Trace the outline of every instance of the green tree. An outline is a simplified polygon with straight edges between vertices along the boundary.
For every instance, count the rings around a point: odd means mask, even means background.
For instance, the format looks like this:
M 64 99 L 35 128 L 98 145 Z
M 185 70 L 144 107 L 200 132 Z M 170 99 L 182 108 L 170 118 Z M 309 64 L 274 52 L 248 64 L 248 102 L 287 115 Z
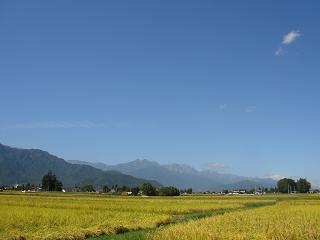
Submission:
M 311 186 L 310 182 L 307 181 L 307 179 L 301 178 L 299 180 L 298 179 L 296 183 L 297 187 L 297 191 L 300 193 L 308 193 L 310 190 Z
M 254 194 L 255 193 L 255 189 L 253 188 L 252 188 L 246 192 L 249 194 Z
M 148 183 L 143 183 L 140 189 L 141 189 L 141 190 L 144 195 L 151 196 L 155 196 L 157 192 L 156 193 L 156 189 L 152 184 Z
M 113 191 L 118 192 L 118 185 L 116 184 L 117 185 L 112 185 L 111 190 L 115 190 Z
M 294 180 L 292 179 L 286 178 L 282 178 L 284 179 L 279 180 L 277 184 L 278 191 L 282 193 L 288 193 L 290 189 L 291 192 L 292 191 L 295 189 L 296 189 L 296 184 Z
M 94 185 L 85 185 L 81 186 L 81 191 L 86 192 L 95 192 L 95 190 L 93 186 Z
M 106 193 L 110 191 L 109 187 L 106 185 L 104 185 L 103 188 L 103 192 Z
M 136 196 L 136 194 L 137 196 L 140 190 L 140 188 L 138 187 L 134 187 L 130 189 L 132 193 L 132 195 Z
M 53 174 L 51 170 L 49 170 L 47 174 L 43 176 L 42 181 L 42 188 L 46 191 L 61 191 L 63 186 L 62 182 L 57 179 L 56 175 Z
M 128 192 L 130 189 L 130 188 L 126 186 L 122 186 L 121 188 L 120 186 L 120 191 L 124 192 Z
M 179 190 L 176 188 L 172 186 L 168 186 L 170 187 L 164 187 L 160 188 L 159 193 L 160 195 L 165 196 L 179 196 L 180 194 Z
M 192 194 L 193 191 L 192 188 L 188 188 L 186 191 L 187 194 Z
M 63 185 L 61 181 L 57 180 L 55 182 L 55 186 L 54 184 L 55 188 L 54 186 L 55 191 L 62 191 L 62 189 Z
M 270 187 L 268 190 L 266 187 L 265 192 L 268 193 L 274 193 L 278 191 L 278 189 L 276 188 Z

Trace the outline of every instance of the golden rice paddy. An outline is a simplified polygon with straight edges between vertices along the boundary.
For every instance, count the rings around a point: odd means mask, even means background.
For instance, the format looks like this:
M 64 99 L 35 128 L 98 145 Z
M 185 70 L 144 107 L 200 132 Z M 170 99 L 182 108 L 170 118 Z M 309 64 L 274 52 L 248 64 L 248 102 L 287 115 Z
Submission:
M 319 195 L 297 195 L 293 196 L 281 195 L 253 196 L 220 196 L 198 195 L 174 197 L 147 197 L 115 196 L 92 194 L 53 193 L 5 193 L 0 193 L 0 240 L 15 239 L 55 240 L 62 239 L 83 239 L 103 235 L 119 234 L 123 232 L 145 229 L 154 229 L 144 238 L 157 240 L 164 239 L 260 239 L 320 239 L 320 200 Z M 172 223 L 177 217 L 195 213 L 220 213 L 218 214 L 208 214 L 204 218 Z

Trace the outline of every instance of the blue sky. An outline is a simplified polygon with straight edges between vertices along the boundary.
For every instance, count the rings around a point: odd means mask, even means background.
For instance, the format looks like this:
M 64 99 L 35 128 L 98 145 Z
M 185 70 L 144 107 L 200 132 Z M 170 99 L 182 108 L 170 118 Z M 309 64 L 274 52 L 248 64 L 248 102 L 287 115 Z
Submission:
M 27 148 L 40 148 L 67 159 L 100 161 L 111 164 L 144 158 L 165 163 L 184 163 L 203 169 L 208 166 L 219 171 L 251 176 L 305 176 L 313 179 L 318 177 L 320 164 L 320 82 L 320 46 L 320 3 L 315 1 L 82 1 L 0 1 L 0 142 L 9 145 Z

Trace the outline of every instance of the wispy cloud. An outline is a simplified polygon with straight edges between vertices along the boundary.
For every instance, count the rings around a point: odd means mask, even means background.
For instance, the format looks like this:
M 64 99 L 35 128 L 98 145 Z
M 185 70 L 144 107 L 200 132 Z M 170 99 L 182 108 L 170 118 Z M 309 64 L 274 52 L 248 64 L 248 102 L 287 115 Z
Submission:
M 216 107 L 221 111 L 231 110 L 229 111 L 232 112 L 239 112 L 252 113 L 256 111 L 257 109 L 257 107 L 253 105 L 249 106 L 241 105 L 243 106 L 228 104 L 221 104 Z
M 270 178 L 274 180 L 279 181 L 280 179 L 287 178 L 287 176 L 282 175 L 278 174 L 275 174 L 271 175 L 267 175 L 264 177 L 269 178 Z
M 220 110 L 224 110 L 227 109 L 228 105 L 226 104 L 220 104 L 219 107 Z
M 283 39 L 282 44 L 286 44 L 287 45 L 293 43 L 297 38 L 301 36 L 300 32 L 298 31 L 292 31 L 290 32 L 283 37 Z
M 252 113 L 256 111 L 256 106 L 248 106 L 247 108 L 246 106 L 245 112 L 248 113 Z
M 49 121 L 45 122 L 40 122 L 26 123 L 14 124 L 6 126 L 6 128 L 13 129 L 59 129 L 63 128 L 67 129 L 72 128 L 106 128 L 115 126 L 115 123 L 114 125 L 110 124 L 97 123 L 89 121 Z
M 275 54 L 277 56 L 283 56 L 285 53 L 283 49 L 283 47 L 279 47 L 276 51 Z
M 267 174 L 263 176 L 266 178 L 270 178 L 274 180 L 278 181 L 284 178 L 289 178 L 295 180 L 297 180 L 302 177 L 298 176 L 289 176 L 281 174 Z
M 284 56 L 286 52 L 285 50 L 285 46 L 288 45 L 292 44 L 297 38 L 301 36 L 301 35 L 300 31 L 296 30 L 294 30 L 284 35 L 281 44 L 283 44 L 279 47 L 277 49 L 275 52 L 275 56 Z
M 221 169 L 222 169 L 226 168 L 225 164 L 216 162 L 212 162 L 212 163 L 207 164 L 207 168 L 210 169 L 216 170 Z

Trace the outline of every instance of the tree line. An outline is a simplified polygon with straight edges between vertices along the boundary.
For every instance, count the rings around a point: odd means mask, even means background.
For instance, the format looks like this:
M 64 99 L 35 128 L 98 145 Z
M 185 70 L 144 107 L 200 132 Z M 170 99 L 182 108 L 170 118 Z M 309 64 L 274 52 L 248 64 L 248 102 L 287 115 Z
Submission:
M 180 190 L 175 187 L 171 186 L 165 187 L 161 187 L 157 188 L 150 183 L 145 183 L 138 187 L 131 187 L 114 185 L 110 188 L 106 185 L 101 189 L 106 193 L 113 192 L 111 193 L 127 192 L 133 195 L 138 195 L 140 194 L 148 196 L 177 196 L 183 193 L 191 194 L 192 190 L 191 188 L 183 190 Z M 286 193 L 308 193 L 311 188 L 311 184 L 306 178 L 301 178 L 295 181 L 295 180 L 288 178 L 283 178 L 277 182 L 277 188 L 271 189 L 269 190 L 273 192 Z M 42 181 L 42 190 L 47 191 L 62 191 L 63 184 L 51 170 L 49 170 L 48 173 L 43 176 Z M 77 189 L 82 192 L 95 192 L 95 189 L 93 185 L 83 185 Z M 27 190 L 34 186 L 28 184 L 27 186 L 23 186 L 23 190 Z
M 118 185 L 113 185 L 110 189 L 107 185 L 103 186 L 103 192 L 107 193 L 108 192 L 112 192 L 116 193 L 121 192 L 127 192 L 132 195 L 136 195 L 140 194 L 148 196 L 158 196 L 156 195 L 165 196 L 176 196 L 180 195 L 180 190 L 172 186 L 156 188 L 150 183 L 144 183 L 139 187 L 133 187 L 131 188 L 126 186 L 122 186 L 118 187 Z M 47 191 L 62 191 L 63 184 L 62 183 L 50 169 L 47 174 L 43 176 L 42 181 L 42 190 Z M 95 192 L 95 189 L 93 185 L 85 185 L 76 188 L 82 192 Z M 193 189 L 190 188 L 182 191 L 183 192 L 191 194 Z
M 277 183 L 278 192 L 283 193 L 307 193 L 309 192 L 311 188 L 311 184 L 307 179 L 303 178 L 301 178 L 296 181 L 292 179 L 288 178 L 284 178 L 280 180 Z

